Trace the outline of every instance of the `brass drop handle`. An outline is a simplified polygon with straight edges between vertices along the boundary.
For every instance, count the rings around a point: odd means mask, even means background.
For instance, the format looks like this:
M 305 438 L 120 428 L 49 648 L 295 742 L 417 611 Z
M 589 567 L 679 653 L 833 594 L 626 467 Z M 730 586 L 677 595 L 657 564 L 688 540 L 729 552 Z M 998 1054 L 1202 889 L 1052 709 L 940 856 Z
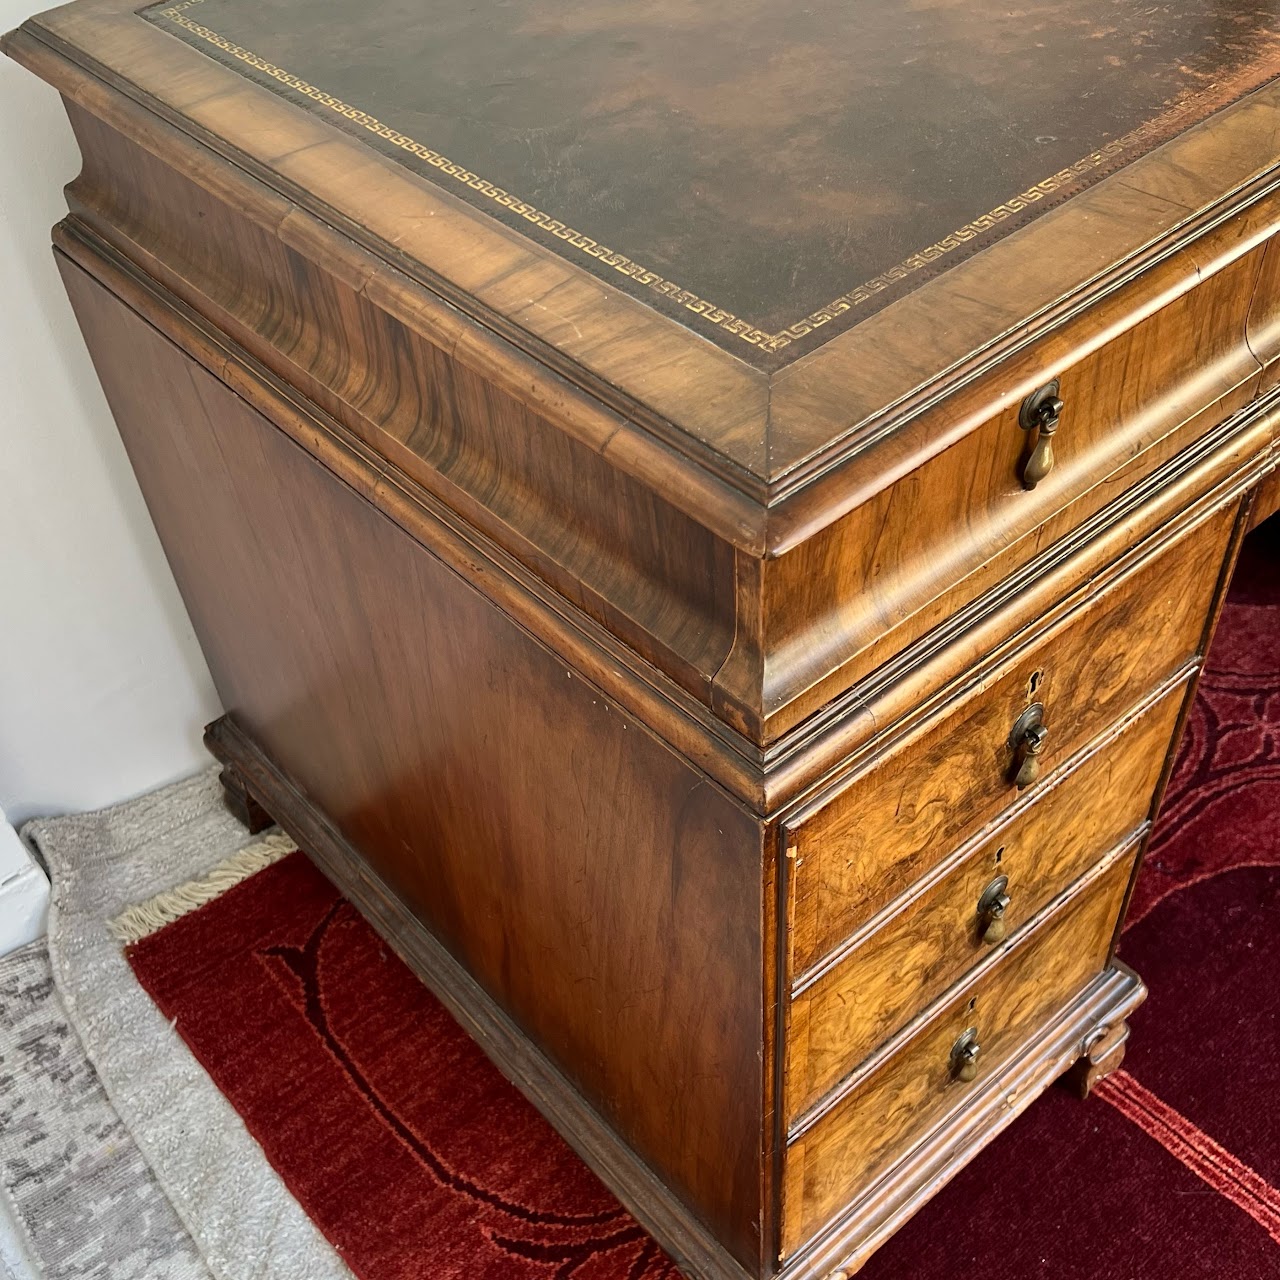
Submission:
M 962 1083 L 970 1083 L 977 1077 L 981 1050 L 976 1028 L 968 1028 L 956 1042 L 951 1051 L 950 1064 L 952 1079 Z
M 1027 397 L 1020 408 L 1019 425 L 1026 432 L 1036 431 L 1036 435 L 1030 455 L 1024 465 L 1021 478 L 1024 488 L 1032 490 L 1049 474 L 1055 463 L 1053 437 L 1059 425 L 1064 403 L 1059 397 L 1060 384 L 1058 379 L 1054 379 Z
M 1011 904 L 1011 899 L 1008 893 L 1008 876 L 1001 875 L 995 878 L 986 888 L 980 898 L 977 907 L 977 914 L 982 943 L 994 946 L 1004 940 L 1007 932 L 1006 912 Z
M 1013 751 L 1012 780 L 1021 791 L 1038 780 L 1041 769 L 1041 758 L 1046 748 L 1048 739 L 1048 729 L 1043 722 L 1044 708 L 1042 704 L 1034 703 L 1016 720 L 1008 742 Z
M 1048 730 L 1041 724 L 1027 730 L 1020 740 L 1016 752 L 1015 784 L 1020 789 L 1024 789 L 1037 781 L 1040 771 L 1040 758 L 1047 744 Z

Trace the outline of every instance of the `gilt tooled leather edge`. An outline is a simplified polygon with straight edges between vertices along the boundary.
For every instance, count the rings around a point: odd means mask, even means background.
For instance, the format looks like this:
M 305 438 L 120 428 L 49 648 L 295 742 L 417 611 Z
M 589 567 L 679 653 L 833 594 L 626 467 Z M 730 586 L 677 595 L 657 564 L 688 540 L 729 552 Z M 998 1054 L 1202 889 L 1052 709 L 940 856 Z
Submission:
M 1199 111 L 1201 119 L 1277 77 L 1268 75 L 1249 83 L 1266 57 L 1262 55 L 1225 82 L 1183 94 L 1168 110 L 1019 193 L 784 328 L 772 333 L 700 296 L 567 224 L 402 132 L 186 16 L 205 0 L 181 0 L 177 3 L 141 10 L 149 19 L 166 18 L 190 36 L 342 118 L 350 126 L 367 131 L 386 144 L 409 153 L 441 173 L 554 238 L 724 332 L 771 356 L 856 310 L 878 301 L 875 311 L 937 274 L 940 263 L 981 250 L 983 237 L 1001 225 L 1061 204 L 1091 183 L 1116 171 L 1177 134 L 1179 124 Z

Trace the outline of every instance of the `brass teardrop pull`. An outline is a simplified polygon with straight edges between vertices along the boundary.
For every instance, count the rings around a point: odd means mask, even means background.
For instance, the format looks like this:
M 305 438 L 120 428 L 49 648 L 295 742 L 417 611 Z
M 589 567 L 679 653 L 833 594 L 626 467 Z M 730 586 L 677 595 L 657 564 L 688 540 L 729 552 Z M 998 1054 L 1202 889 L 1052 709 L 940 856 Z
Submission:
M 1012 781 L 1021 791 L 1038 780 L 1041 770 L 1041 758 L 1047 745 L 1048 730 L 1043 721 L 1045 708 L 1042 703 L 1034 703 L 1024 711 L 1015 724 L 1009 738 L 1009 744 L 1013 752 L 1013 762 L 1011 772 Z
M 976 1027 L 971 1027 L 965 1031 L 953 1046 L 950 1057 L 950 1069 L 952 1078 L 959 1082 L 966 1083 L 972 1082 L 977 1076 L 981 1050 Z
M 986 888 L 980 898 L 977 907 L 978 924 L 982 942 L 988 945 L 995 945 L 1003 941 L 1007 932 L 1006 912 L 1012 901 L 1007 892 L 1009 877 L 1002 875 L 996 877 Z
M 1055 463 L 1053 437 L 1059 425 L 1064 403 L 1059 397 L 1060 384 L 1058 379 L 1054 379 L 1027 397 L 1020 408 L 1019 425 L 1024 431 L 1036 433 L 1029 457 L 1024 465 L 1021 478 L 1023 486 L 1030 491 L 1049 474 Z
M 1018 789 L 1024 789 L 1038 780 L 1040 772 L 1040 758 L 1047 744 L 1048 730 L 1044 725 L 1036 725 L 1027 730 L 1021 739 L 1017 751 L 1018 760 L 1014 780 Z

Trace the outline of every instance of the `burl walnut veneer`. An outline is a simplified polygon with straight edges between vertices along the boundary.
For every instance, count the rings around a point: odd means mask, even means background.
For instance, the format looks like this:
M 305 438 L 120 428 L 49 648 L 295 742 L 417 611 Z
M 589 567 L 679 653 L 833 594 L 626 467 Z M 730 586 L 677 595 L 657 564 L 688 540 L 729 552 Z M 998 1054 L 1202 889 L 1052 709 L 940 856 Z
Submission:
M 1240 537 L 1276 505 L 1280 384 L 1280 4 L 1063 0 L 1015 10 L 983 0 L 769 3 L 747 0 L 408 5 L 390 0 L 80 0 L 25 23 L 3 48 L 63 94 L 84 158 L 53 241 L 60 270 L 227 710 L 206 734 L 237 812 L 254 828 L 277 819 L 355 902 L 693 1278 L 704 1280 L 839 1280 L 1059 1076 L 1084 1094 L 1119 1062 L 1142 983 L 1115 958 L 1115 940 Z

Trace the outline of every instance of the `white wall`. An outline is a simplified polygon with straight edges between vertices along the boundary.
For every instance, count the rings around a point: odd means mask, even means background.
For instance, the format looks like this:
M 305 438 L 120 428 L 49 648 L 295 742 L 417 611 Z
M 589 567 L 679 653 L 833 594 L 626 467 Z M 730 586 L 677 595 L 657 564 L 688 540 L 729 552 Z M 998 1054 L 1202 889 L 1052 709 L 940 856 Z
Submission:
M 209 762 L 200 744 L 200 727 L 220 712 L 216 695 L 63 291 L 49 248 L 49 229 L 65 212 L 61 189 L 79 170 L 78 152 L 56 92 L 8 60 L 0 58 L 0 423 L 0 807 L 15 826 L 28 818 L 107 805 L 203 767 Z M 0 0 L 0 31 L 16 26 L 37 6 L 36 0 Z

